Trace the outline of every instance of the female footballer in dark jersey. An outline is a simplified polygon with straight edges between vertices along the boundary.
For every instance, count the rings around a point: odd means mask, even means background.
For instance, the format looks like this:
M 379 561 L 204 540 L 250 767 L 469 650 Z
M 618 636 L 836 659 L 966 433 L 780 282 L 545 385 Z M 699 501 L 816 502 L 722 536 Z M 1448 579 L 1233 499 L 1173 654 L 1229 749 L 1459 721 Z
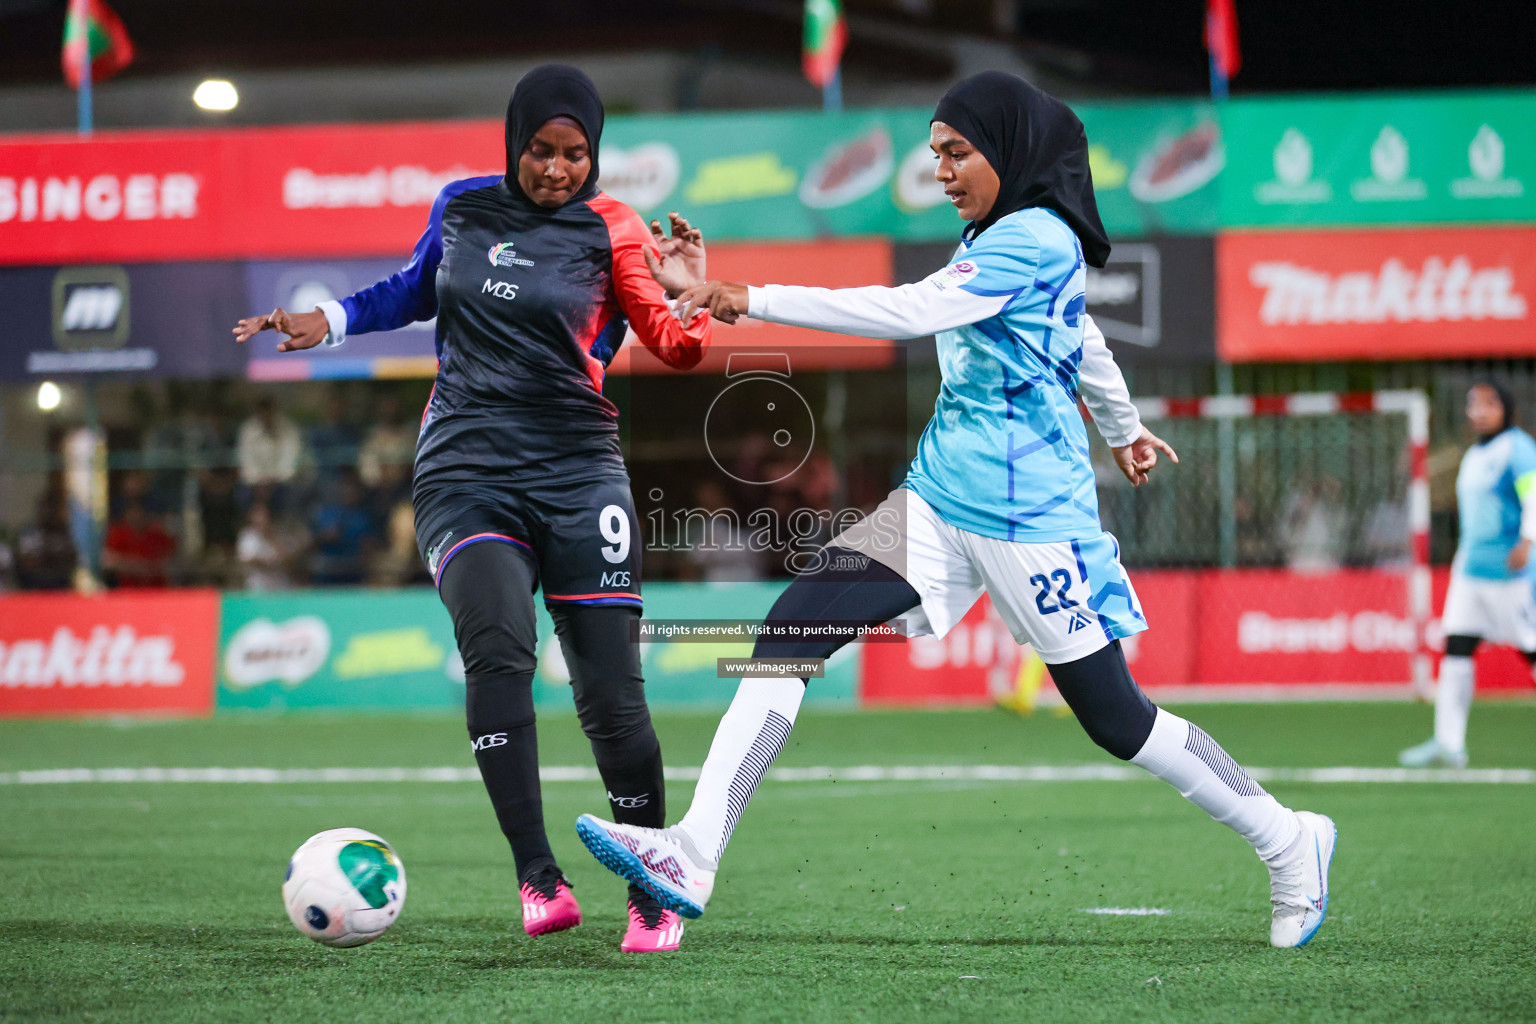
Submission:
M 698 364 L 711 336 L 707 315 L 684 324 L 672 314 L 647 262 L 655 265 L 674 292 L 705 279 L 700 235 L 675 216 L 670 239 L 597 187 L 603 106 L 593 83 L 577 69 L 547 64 L 528 73 L 516 86 L 506 118 L 507 174 L 452 182 L 439 193 L 410 263 L 389 279 L 310 313 L 283 312 L 242 320 L 234 332 L 240 342 L 269 327 L 288 335 L 280 351 L 343 343 L 349 334 L 388 330 L 435 316 L 438 370 L 417 441 L 413 493 L 418 545 L 452 617 L 466 672 L 468 729 L 480 772 L 516 861 L 526 932 L 535 936 L 579 925 L 580 910 L 546 840 L 540 792 L 532 691 L 536 636 L 534 590 L 541 587 L 572 675 L 576 706 L 618 821 L 655 827 L 664 825 L 662 759 L 644 696 L 637 648 L 629 628 L 640 613 L 640 535 L 618 439 L 616 407 L 602 394 L 603 377 L 629 326 L 667 365 L 685 370 Z M 678 917 L 632 885 L 625 951 L 676 949 L 683 929 Z

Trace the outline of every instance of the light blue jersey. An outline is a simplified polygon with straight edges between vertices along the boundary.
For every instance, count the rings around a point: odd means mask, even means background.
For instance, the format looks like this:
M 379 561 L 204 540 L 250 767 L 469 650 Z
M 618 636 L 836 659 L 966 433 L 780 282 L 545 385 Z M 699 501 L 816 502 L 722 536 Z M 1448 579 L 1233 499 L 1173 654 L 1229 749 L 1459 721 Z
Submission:
M 1088 440 L 1078 403 L 1078 372 L 1083 352 L 1085 264 L 1079 239 L 1058 215 L 1044 208 L 1029 208 L 1005 216 L 957 252 L 946 271 L 928 280 L 978 296 L 1003 297 L 1004 305 L 996 315 L 936 335 L 943 384 L 932 419 L 923 434 L 905 483 L 951 525 L 980 535 L 1011 541 L 1046 543 L 1098 536 L 1101 531 Z
M 1507 566 L 1507 556 L 1520 539 L 1524 504 L 1536 490 L 1536 440 L 1519 428 L 1510 427 L 1484 443 L 1473 445 L 1462 458 L 1456 485 L 1460 526 L 1460 537 L 1454 568 L 1463 574 L 1480 579 L 1507 580 L 1523 573 L 1512 573 Z

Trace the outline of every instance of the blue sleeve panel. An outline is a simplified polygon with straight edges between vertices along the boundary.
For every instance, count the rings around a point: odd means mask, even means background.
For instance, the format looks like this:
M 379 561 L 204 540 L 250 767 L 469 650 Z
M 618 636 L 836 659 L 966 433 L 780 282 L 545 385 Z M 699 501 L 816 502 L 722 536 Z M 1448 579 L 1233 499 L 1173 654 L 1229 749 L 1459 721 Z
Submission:
M 501 180 L 497 175 L 452 181 L 441 190 L 431 208 L 428 225 L 416 244 L 411 260 L 397 273 L 342 300 L 341 304 L 347 315 L 346 335 L 394 330 L 413 322 L 430 319 L 437 314 L 436 272 L 442 257 L 442 228 L 443 212 L 449 200 L 465 191 L 492 186 Z

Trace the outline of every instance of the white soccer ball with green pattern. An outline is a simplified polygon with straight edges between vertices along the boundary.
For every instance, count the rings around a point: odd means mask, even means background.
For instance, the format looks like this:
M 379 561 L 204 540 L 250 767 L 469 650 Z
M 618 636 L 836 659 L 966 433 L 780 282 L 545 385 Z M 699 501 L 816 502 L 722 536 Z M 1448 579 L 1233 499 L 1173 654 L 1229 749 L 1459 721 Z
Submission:
M 354 947 L 369 943 L 384 933 L 397 918 L 407 893 L 404 863 L 384 839 L 370 832 L 353 827 L 323 831 L 303 843 L 291 858 L 282 891 L 289 918 L 299 931 L 320 943 L 335 947 Z

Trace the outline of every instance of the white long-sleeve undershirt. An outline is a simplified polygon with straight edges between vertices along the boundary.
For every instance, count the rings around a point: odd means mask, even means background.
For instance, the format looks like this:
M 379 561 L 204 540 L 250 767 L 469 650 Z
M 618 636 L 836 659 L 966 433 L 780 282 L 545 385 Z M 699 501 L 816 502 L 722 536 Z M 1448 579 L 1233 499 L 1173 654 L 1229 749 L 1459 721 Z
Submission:
M 1009 302 L 1011 295 L 979 295 L 962 288 L 953 267 L 947 267 L 924 280 L 895 287 L 873 286 L 838 289 L 780 285 L 749 287 L 747 316 L 763 321 L 881 339 L 911 339 L 941 333 L 997 316 Z M 1078 391 L 1100 434 L 1112 448 L 1130 444 L 1141 434 L 1141 421 L 1126 384 L 1100 330 L 1085 313 L 1082 356 L 1078 371 Z

